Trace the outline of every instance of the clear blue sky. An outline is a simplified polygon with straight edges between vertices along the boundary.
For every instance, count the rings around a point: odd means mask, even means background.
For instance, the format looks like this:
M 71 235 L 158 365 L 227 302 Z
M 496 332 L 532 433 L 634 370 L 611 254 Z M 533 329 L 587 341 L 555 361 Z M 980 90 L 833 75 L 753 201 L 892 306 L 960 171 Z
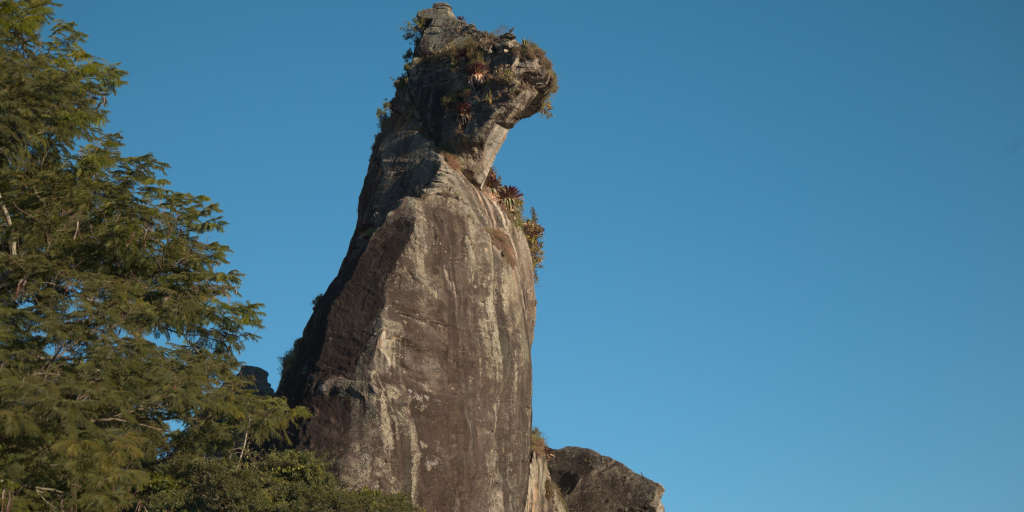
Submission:
M 456 13 L 488 30 L 505 23 L 546 49 L 561 79 L 553 120 L 529 119 L 515 127 L 496 163 L 506 182 L 521 187 L 547 229 L 534 350 L 534 421 L 552 444 L 591 447 L 664 484 L 669 512 L 1024 511 L 1024 201 L 1024 2 L 1011 1 L 729 2 L 452 2 Z M 94 53 L 127 69 L 129 83 L 111 103 L 113 129 L 123 131 L 131 153 L 151 152 L 171 164 L 170 177 L 177 189 L 209 195 L 223 206 L 230 225 L 221 240 L 234 247 L 233 265 L 247 274 L 245 298 L 267 304 L 263 339 L 242 355 L 278 378 L 278 358 L 302 331 L 313 299 L 334 278 L 352 231 L 380 103 L 392 95 L 391 79 L 402 72 L 400 25 L 431 2 L 349 2 L 68 0 L 59 15 L 79 22 Z

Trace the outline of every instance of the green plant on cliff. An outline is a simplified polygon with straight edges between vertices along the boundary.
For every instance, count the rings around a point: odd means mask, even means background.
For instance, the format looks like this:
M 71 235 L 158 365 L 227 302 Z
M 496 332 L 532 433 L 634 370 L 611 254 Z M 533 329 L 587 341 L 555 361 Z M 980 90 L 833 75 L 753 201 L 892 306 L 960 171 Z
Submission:
M 544 457 L 547 446 L 542 432 L 536 427 L 532 427 L 530 435 L 530 446 L 534 455 L 540 457 Z
M 543 267 L 544 250 L 543 249 L 544 244 L 543 239 L 545 228 L 540 225 L 535 209 L 531 207 L 531 214 L 530 218 L 524 218 L 522 224 L 522 228 L 528 243 L 535 270 Z
M 529 218 L 523 217 L 524 198 L 522 193 L 517 187 L 503 185 L 501 178 L 493 166 L 489 171 L 485 181 L 484 186 L 491 190 L 504 210 L 510 217 L 522 230 L 527 240 L 529 247 L 536 277 L 538 268 L 542 268 L 544 253 L 543 248 L 544 244 L 543 239 L 545 229 L 539 222 L 535 209 L 531 207 L 531 214 Z
M 508 49 L 499 47 L 505 33 L 511 33 L 511 29 L 500 28 L 494 32 L 470 31 L 450 43 L 440 51 L 426 57 L 416 58 L 412 47 L 403 54 L 404 74 L 395 82 L 396 90 L 408 83 L 408 73 L 417 65 L 437 66 L 444 65 L 452 72 L 461 77 L 460 83 L 471 85 L 479 91 L 471 97 L 462 95 L 462 102 L 455 101 L 454 90 L 440 96 L 442 107 L 464 117 L 472 104 L 485 102 L 492 106 L 496 96 L 504 96 L 503 89 L 516 84 L 519 80 L 513 68 L 512 62 L 502 57 Z M 512 55 L 523 60 L 537 60 L 546 74 L 541 80 L 543 93 L 533 103 L 538 112 L 546 118 L 553 117 L 552 95 L 558 90 L 557 76 L 545 51 L 531 41 L 524 40 L 520 43 L 511 47 Z M 417 16 L 402 27 L 403 37 L 415 47 L 423 36 L 428 21 Z M 454 108 L 467 104 L 459 110 Z
M 407 40 L 412 40 L 414 45 L 418 41 L 426 27 L 426 21 L 418 16 L 417 16 L 401 27 L 403 34 L 403 38 Z
M 284 355 L 280 357 L 281 375 L 287 375 L 292 371 L 297 361 L 297 347 L 301 344 L 302 338 L 300 337 L 293 341 L 292 347 L 287 350 Z
M 104 132 L 107 100 L 123 82 L 124 72 L 88 54 L 82 46 L 86 36 L 71 23 L 56 20 L 52 0 L 0 0 L 0 501 L 3 512 L 47 510 L 74 511 L 158 510 L 148 504 L 162 492 L 188 493 L 195 487 L 174 469 L 202 462 L 249 470 L 252 478 L 277 488 L 295 479 L 282 473 L 281 457 L 312 457 L 292 452 L 272 454 L 258 450 L 267 441 L 282 440 L 288 428 L 309 413 L 288 407 L 283 399 L 252 394 L 248 382 L 238 377 L 235 355 L 261 325 L 260 305 L 238 299 L 242 274 L 224 269 L 230 248 L 208 238 L 225 227 L 219 208 L 206 197 L 173 191 L 162 176 L 168 166 L 150 155 L 124 156 L 120 134 Z M 189 510 L 258 510 L 254 508 L 207 508 L 189 506 Z M 219 492 L 216 483 L 204 482 L 211 495 Z
M 536 427 L 531 427 L 530 442 L 531 457 L 547 461 L 549 448 L 541 431 Z M 565 499 L 561 490 L 556 483 L 547 477 L 544 481 L 544 494 L 545 500 L 549 503 L 556 503 L 560 505 L 562 509 L 566 509 Z
M 528 60 L 539 60 L 541 64 L 542 68 L 550 70 L 546 78 L 548 81 L 549 85 L 545 93 L 539 98 L 536 101 L 539 106 L 539 111 L 545 118 L 549 118 L 553 117 L 553 107 L 551 101 L 552 95 L 556 93 L 558 89 L 558 84 L 557 75 L 554 71 L 551 63 L 544 50 L 530 40 L 523 40 L 519 48 L 520 56 Z
M 501 204 L 517 223 L 520 221 L 524 202 L 522 193 L 516 186 L 504 185 L 497 189 L 497 194 Z

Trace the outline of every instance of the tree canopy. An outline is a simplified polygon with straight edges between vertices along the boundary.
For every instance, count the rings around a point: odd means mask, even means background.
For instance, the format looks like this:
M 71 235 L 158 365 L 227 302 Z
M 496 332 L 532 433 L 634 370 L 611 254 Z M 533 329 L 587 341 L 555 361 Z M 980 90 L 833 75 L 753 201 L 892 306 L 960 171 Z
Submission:
M 0 510 L 292 510 L 337 510 L 354 499 L 378 504 L 365 510 L 412 510 L 407 499 L 365 492 L 345 494 L 320 460 L 305 452 L 264 450 L 269 441 L 283 442 L 288 428 L 309 413 L 288 407 L 284 399 L 252 393 L 248 382 L 237 376 L 237 354 L 261 326 L 261 305 L 240 299 L 241 273 L 224 269 L 230 249 L 210 237 L 226 226 L 217 205 L 207 197 L 174 191 L 164 177 L 168 166 L 151 155 L 124 156 L 121 134 L 105 132 L 108 99 L 124 82 L 125 72 L 89 54 L 83 47 L 86 37 L 73 23 L 56 20 L 51 0 L 0 0 Z

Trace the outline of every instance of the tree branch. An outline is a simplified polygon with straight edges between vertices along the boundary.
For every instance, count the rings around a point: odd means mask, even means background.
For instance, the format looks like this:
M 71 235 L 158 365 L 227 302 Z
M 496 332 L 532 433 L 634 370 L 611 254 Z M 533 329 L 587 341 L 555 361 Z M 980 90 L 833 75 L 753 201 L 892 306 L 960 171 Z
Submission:
M 123 418 L 117 417 L 109 417 L 105 418 L 101 418 L 93 420 L 95 422 L 110 422 L 127 423 L 131 423 L 130 421 Z M 156 431 L 162 433 L 165 431 L 158 427 L 153 426 L 140 422 L 133 424 Z
M 241 467 L 247 446 L 248 442 L 249 434 L 249 425 L 251 422 L 251 420 L 247 420 L 247 427 L 246 429 L 242 447 L 240 452 L 239 457 L 238 467 Z
M 0 211 L 2 211 L 4 218 L 6 222 L 9 227 L 13 228 L 13 223 L 10 215 L 5 203 L 1 200 L 3 199 L 2 194 L 0 194 Z M 10 242 L 10 252 L 12 256 L 17 256 L 17 241 L 12 239 Z

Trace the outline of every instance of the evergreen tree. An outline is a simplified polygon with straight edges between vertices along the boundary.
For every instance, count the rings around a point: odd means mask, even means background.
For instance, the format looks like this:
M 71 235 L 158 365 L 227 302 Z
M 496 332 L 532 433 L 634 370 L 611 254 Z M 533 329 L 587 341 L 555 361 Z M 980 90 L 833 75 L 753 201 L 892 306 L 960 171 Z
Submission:
M 123 82 L 125 72 L 88 54 L 82 46 L 86 36 L 72 24 L 55 19 L 52 0 L 0 0 L 0 511 L 29 510 L 105 511 L 148 508 L 147 501 L 164 504 L 152 510 L 289 510 L 287 494 L 300 481 L 310 493 L 326 485 L 338 491 L 337 484 L 312 455 L 302 452 L 267 453 L 254 449 L 282 436 L 288 427 L 308 413 L 288 407 L 283 399 L 257 395 L 238 376 L 235 355 L 261 325 L 260 305 L 238 299 L 241 273 L 221 270 L 230 249 L 205 236 L 225 227 L 217 206 L 205 197 L 173 191 L 163 176 L 167 166 L 150 155 L 123 156 L 120 134 L 104 132 L 107 100 Z M 215 497 L 243 498 L 246 480 L 264 482 L 249 498 L 262 502 L 258 507 L 244 500 L 230 506 Z M 189 471 L 201 468 L 211 479 L 200 483 L 189 480 Z M 217 491 L 217 479 L 239 485 Z M 295 475 L 310 470 L 309 482 Z M 275 495 L 268 503 L 259 496 Z
M 240 463 L 235 458 L 219 457 L 185 457 L 166 464 L 150 486 L 145 505 L 151 510 L 183 512 L 206 511 L 268 512 L 287 511 L 333 512 L 417 512 L 411 501 L 407 496 L 386 494 L 371 490 L 343 490 L 324 462 L 306 451 L 287 450 L 260 453 Z

